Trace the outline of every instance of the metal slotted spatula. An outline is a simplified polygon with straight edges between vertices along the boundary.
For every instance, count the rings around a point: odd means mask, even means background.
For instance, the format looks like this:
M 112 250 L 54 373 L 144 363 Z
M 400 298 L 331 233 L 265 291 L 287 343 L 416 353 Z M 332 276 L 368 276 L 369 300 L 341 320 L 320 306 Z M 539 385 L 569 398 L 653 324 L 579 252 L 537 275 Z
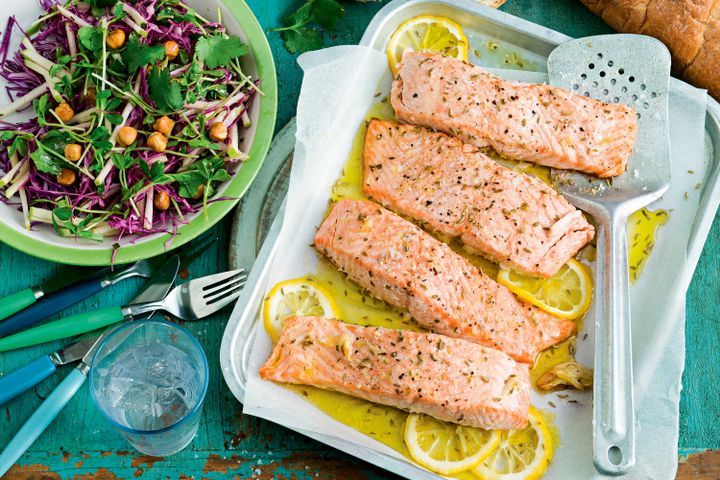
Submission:
M 549 84 L 569 89 L 578 94 L 613 103 L 622 103 L 635 108 L 638 118 L 637 139 L 625 173 L 609 181 L 569 171 L 553 171 L 553 180 L 563 194 L 577 206 L 591 214 L 597 222 L 598 238 L 598 259 L 596 271 L 594 392 L 593 433 L 594 465 L 600 473 L 622 475 L 633 467 L 635 460 L 635 439 L 629 294 L 628 252 L 626 234 L 627 220 L 630 214 L 657 199 L 666 191 L 670 183 L 671 171 L 668 119 L 668 103 L 670 56 L 665 46 L 654 38 L 638 35 L 605 35 L 574 40 L 558 46 L 548 58 Z

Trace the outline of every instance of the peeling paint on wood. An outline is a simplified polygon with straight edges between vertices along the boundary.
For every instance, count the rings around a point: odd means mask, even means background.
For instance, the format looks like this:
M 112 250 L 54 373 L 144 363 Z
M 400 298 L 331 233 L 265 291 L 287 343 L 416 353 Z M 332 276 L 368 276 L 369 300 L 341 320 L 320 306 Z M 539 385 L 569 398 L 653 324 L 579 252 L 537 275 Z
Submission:
M 96 472 L 92 473 L 74 475 L 72 480 L 116 480 L 120 478 L 105 468 L 99 468 Z
M 141 465 L 145 465 L 149 468 L 153 467 L 155 463 L 164 461 L 164 457 L 157 457 L 146 455 L 142 455 L 134 458 L 131 463 L 131 467 L 137 467 Z
M 676 478 L 676 480 L 707 480 L 720 478 L 720 450 L 711 450 L 703 452 L 689 455 L 681 460 Z
M 49 471 L 49 467 L 45 465 L 40 464 L 20 465 L 16 464 L 9 470 L 3 478 L 5 480 L 58 480 L 61 478 L 58 474 Z
M 338 479 L 349 480 L 370 480 L 368 473 L 360 471 L 354 466 L 342 460 L 324 457 L 315 452 L 299 452 L 290 455 L 281 462 L 276 462 L 266 465 L 258 465 L 253 468 L 253 478 L 260 480 L 292 480 L 295 472 L 306 472 L 312 479 L 327 480 L 334 480 Z M 376 474 L 380 474 L 381 470 L 377 470 Z
M 239 468 L 245 459 L 244 459 L 238 455 L 233 454 L 230 458 L 223 458 L 218 455 L 210 454 L 203 468 L 203 473 L 208 473 L 213 472 L 227 474 L 231 470 L 235 470 Z

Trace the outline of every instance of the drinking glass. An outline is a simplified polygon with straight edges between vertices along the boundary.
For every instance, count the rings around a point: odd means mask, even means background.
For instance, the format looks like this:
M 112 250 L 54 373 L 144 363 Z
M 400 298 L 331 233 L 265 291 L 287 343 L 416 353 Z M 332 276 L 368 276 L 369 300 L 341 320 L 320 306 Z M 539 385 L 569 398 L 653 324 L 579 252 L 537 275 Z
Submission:
M 179 452 L 191 442 L 197 432 L 203 403 L 208 386 L 208 364 L 203 349 L 190 332 L 179 326 L 162 320 L 139 320 L 120 325 L 101 345 L 93 358 L 89 378 L 91 397 L 101 412 L 135 449 L 145 454 L 153 456 L 167 456 Z

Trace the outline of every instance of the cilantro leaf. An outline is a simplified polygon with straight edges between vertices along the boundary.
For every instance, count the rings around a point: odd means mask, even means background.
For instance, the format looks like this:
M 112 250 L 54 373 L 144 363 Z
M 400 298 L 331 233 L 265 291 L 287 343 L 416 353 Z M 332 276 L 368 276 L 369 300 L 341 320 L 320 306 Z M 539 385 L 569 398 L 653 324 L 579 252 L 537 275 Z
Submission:
M 126 47 L 122 54 L 122 59 L 132 73 L 142 66 L 150 64 L 154 64 L 164 59 L 166 54 L 164 45 L 160 44 L 152 45 L 141 44 L 136 38 L 131 38 L 128 42 Z
M 83 27 L 78 30 L 78 35 L 79 43 L 86 49 L 91 52 L 96 52 L 102 48 L 103 36 L 102 32 L 99 28 L 93 27 Z
M 120 170 L 127 170 L 140 160 L 138 158 L 134 158 L 128 153 L 114 153 L 110 155 L 111 160 L 116 167 Z
M 65 165 L 65 161 L 61 159 L 64 147 L 70 140 L 69 134 L 58 130 L 51 130 L 40 140 L 36 142 L 37 146 L 36 150 L 31 153 L 30 157 L 33 161 L 37 170 L 42 172 L 56 175 L 60 173 L 62 169 Z
M 209 67 L 213 69 L 218 67 L 227 65 L 232 59 L 248 54 L 248 46 L 244 44 L 239 37 L 235 36 L 224 37 L 223 35 L 218 34 L 208 37 L 201 37 L 198 41 L 195 48 L 198 58 L 204 62 Z
M 294 12 L 289 14 L 284 18 L 284 22 L 286 26 L 292 26 L 299 27 L 304 26 L 313 21 L 313 1 L 309 0 Z
M 28 143 L 26 139 L 22 137 L 18 136 L 14 140 L 8 149 L 8 152 L 10 156 L 14 155 L 16 153 L 23 157 L 27 154 L 28 148 Z
M 334 0 L 314 0 L 312 4 L 312 9 L 315 21 L 326 30 L 335 30 L 337 22 L 344 14 L 344 10 L 338 2 Z
M 323 42 L 322 37 L 319 31 L 307 28 L 283 31 L 282 35 L 287 50 L 292 54 L 321 49 L 323 46 Z
M 184 198 L 191 198 L 197 194 L 200 186 L 203 185 L 205 189 L 203 193 L 208 197 L 214 193 L 213 182 L 219 182 L 229 180 L 230 176 L 224 168 L 224 160 L 220 157 L 213 157 L 194 162 L 186 171 L 174 174 L 168 174 L 164 176 L 164 181 L 175 181 L 179 183 L 178 195 Z
M 272 31 L 280 31 L 287 50 L 291 53 L 305 52 L 322 48 L 323 44 L 321 30 L 311 28 L 309 24 L 317 24 L 325 30 L 334 30 L 340 17 L 344 16 L 344 8 L 335 0 L 308 0 L 295 11 L 287 15 L 283 20 L 286 27 L 272 29 Z
M 42 144 L 38 143 L 38 148 L 29 155 L 38 171 L 55 175 L 59 175 L 63 167 L 63 163 L 51 154 L 48 151 Z
M 171 81 L 170 74 L 167 69 L 159 69 L 155 68 L 148 74 L 147 79 L 150 96 L 158 110 L 165 112 L 169 112 L 177 110 L 183 107 L 183 97 L 180 86 L 178 82 Z
M 105 126 L 99 126 L 92 131 L 89 136 L 92 145 L 96 153 L 103 153 L 113 148 L 113 144 L 109 141 L 110 137 L 110 133 Z

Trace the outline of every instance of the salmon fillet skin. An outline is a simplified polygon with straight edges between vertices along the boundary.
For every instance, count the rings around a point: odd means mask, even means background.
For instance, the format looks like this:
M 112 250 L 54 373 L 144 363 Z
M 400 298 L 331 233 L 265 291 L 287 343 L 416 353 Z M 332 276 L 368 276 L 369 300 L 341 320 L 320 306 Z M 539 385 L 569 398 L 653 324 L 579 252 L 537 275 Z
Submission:
M 574 322 L 557 318 L 538 308 L 521 301 L 505 287 L 488 277 L 445 244 L 396 214 L 368 201 L 344 199 L 335 205 L 315 235 L 314 246 L 351 279 L 366 289 L 374 296 L 410 313 L 418 324 L 435 333 L 468 340 L 503 351 L 518 361 L 532 363 L 539 352 L 567 338 L 574 329 Z
M 483 148 L 490 147 L 507 157 L 557 168 L 578 170 L 605 178 L 619 175 L 624 172 L 636 138 L 637 122 L 635 109 L 619 104 L 608 104 L 553 86 L 506 81 L 492 75 L 480 68 L 459 60 L 435 54 L 413 52 L 406 50 L 398 67 L 398 73 L 392 85 L 391 101 L 399 120 L 432 128 L 457 136 L 467 143 Z
M 503 353 L 468 341 L 432 334 L 353 325 L 321 317 L 292 317 L 285 320 L 280 338 L 268 360 L 259 370 L 261 378 L 277 382 L 308 385 L 340 392 L 374 402 L 399 408 L 410 412 L 427 414 L 442 420 L 485 429 L 518 429 L 527 426 L 530 397 L 529 369 L 527 365 L 518 363 Z
M 388 208 L 414 219 L 433 230 L 447 236 L 459 238 L 464 244 L 504 267 L 537 277 L 550 277 L 592 239 L 594 231 L 581 212 L 550 187 L 538 179 L 502 166 L 485 155 L 476 147 L 462 143 L 459 139 L 421 127 L 373 119 L 368 125 L 364 150 L 364 193 Z

